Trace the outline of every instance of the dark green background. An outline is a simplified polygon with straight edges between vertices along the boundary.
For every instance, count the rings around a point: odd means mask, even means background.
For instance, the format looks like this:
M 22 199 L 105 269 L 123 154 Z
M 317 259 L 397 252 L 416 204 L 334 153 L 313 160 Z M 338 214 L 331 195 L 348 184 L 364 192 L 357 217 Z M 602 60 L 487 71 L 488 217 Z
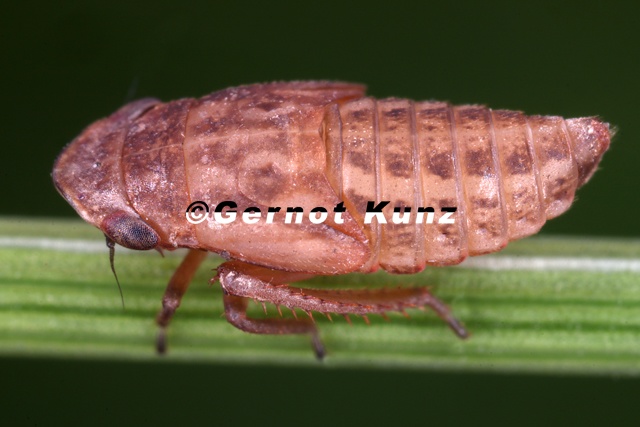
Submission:
M 109 114 L 131 98 L 154 96 L 164 100 L 203 94 L 237 84 L 290 79 L 337 79 L 366 83 L 372 95 L 447 100 L 456 103 L 483 103 L 495 108 L 519 109 L 531 114 L 553 114 L 568 117 L 600 115 L 620 129 L 594 180 L 579 192 L 577 204 L 568 213 L 545 226 L 546 233 L 637 237 L 640 233 L 638 221 L 637 163 L 640 159 L 639 88 L 640 65 L 639 8 L 630 2 L 487 2 L 328 2 L 155 2 L 130 4 L 110 1 L 78 6 L 70 2 L 10 2 L 2 7 L 0 23 L 2 150 L 0 154 L 0 215 L 73 216 L 74 212 L 53 189 L 49 175 L 53 160 L 62 147 L 92 121 Z M 260 367 L 123 363 L 6 359 L 0 360 L 2 421 L 8 416 L 29 424 L 88 421 L 93 418 L 115 421 L 176 422 L 180 419 L 229 425 L 231 420 L 247 420 L 257 424 L 333 425 L 341 420 L 400 425 L 408 418 L 415 423 L 518 420 L 520 424 L 548 421 L 638 420 L 636 410 L 628 404 L 639 395 L 636 380 L 603 378 L 554 378 L 541 376 L 379 371 L 341 371 Z

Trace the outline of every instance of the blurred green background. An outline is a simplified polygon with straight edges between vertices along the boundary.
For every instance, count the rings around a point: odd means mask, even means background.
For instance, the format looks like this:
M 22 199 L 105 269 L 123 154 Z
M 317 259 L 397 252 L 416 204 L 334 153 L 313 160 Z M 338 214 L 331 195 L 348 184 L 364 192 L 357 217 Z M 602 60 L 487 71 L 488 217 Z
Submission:
M 414 2 L 186 2 L 109 2 L 13 2 L 3 5 L 0 20 L 2 150 L 0 154 L 0 215 L 73 217 L 75 213 L 54 190 L 48 174 L 59 150 L 86 126 L 134 98 L 153 96 L 163 100 L 201 95 L 233 85 L 276 80 L 309 79 L 335 79 L 366 83 L 371 95 L 445 100 L 569 117 L 599 115 L 620 129 L 592 182 L 579 192 L 577 202 L 569 212 L 545 226 L 544 233 L 633 237 L 640 235 L 637 188 L 640 153 L 639 97 L 640 55 L 639 4 L 630 2 Z M 636 415 L 631 398 L 638 395 L 640 383 L 634 379 L 590 378 L 560 378 L 520 375 L 362 370 L 348 371 L 259 366 L 155 364 L 0 358 L 2 418 L 27 424 L 80 423 L 99 418 L 104 425 L 122 421 L 161 424 L 191 421 L 203 424 L 240 422 L 315 425 L 344 422 L 380 424 L 450 422 L 512 421 L 524 425 L 553 420 L 595 423 L 599 420 L 631 422 Z

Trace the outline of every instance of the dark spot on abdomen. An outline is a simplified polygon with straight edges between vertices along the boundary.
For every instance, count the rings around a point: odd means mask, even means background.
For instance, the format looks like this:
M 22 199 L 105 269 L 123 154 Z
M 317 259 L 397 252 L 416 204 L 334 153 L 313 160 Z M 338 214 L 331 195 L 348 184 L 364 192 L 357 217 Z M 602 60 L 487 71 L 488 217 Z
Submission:
M 530 159 L 526 151 L 514 151 L 507 157 L 506 162 L 507 169 L 509 174 L 514 175 L 526 174 L 531 172 L 531 166 Z
M 465 158 L 465 163 L 467 170 L 470 175 L 485 176 L 491 172 L 491 168 L 493 164 L 491 155 L 491 151 L 488 149 L 480 149 L 467 152 Z
M 453 164 L 452 159 L 450 153 L 440 153 L 436 155 L 431 157 L 427 163 L 427 167 L 431 173 L 440 177 L 446 180 L 453 178 Z

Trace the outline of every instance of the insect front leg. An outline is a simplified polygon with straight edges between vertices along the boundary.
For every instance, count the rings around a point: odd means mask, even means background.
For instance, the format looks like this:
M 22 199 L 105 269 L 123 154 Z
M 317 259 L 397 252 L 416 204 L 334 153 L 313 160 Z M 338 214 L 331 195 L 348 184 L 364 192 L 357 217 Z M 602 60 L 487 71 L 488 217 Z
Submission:
M 181 300 L 199 266 L 207 255 L 206 251 L 191 249 L 187 254 L 173 275 L 168 284 L 163 297 L 162 303 L 163 307 L 156 319 L 156 323 L 161 327 L 157 337 L 156 346 L 157 352 L 161 354 L 166 353 L 166 329 L 175 312 L 180 305 Z

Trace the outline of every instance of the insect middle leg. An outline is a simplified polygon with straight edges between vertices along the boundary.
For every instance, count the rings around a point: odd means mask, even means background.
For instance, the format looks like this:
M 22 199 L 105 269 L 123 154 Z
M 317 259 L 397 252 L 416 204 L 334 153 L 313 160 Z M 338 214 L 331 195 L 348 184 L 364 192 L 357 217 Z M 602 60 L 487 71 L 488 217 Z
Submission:
M 248 303 L 248 299 L 230 294 L 223 288 L 224 295 L 223 298 L 224 302 L 225 314 L 228 321 L 237 328 L 246 332 L 260 334 L 308 334 L 311 336 L 313 349 L 316 356 L 319 360 L 324 359 L 325 351 L 314 323 L 310 320 L 306 319 L 253 319 L 248 317 L 246 313 Z
M 218 267 L 218 274 L 213 280 L 219 279 L 225 294 L 225 312 L 228 321 L 238 328 L 247 332 L 266 334 L 310 333 L 314 342 L 314 348 L 319 358 L 323 353 L 314 324 L 308 319 L 291 320 L 287 319 L 251 319 L 246 316 L 246 298 L 250 298 L 263 302 L 270 302 L 278 306 L 284 306 L 292 310 L 299 308 L 307 312 L 311 320 L 311 312 L 332 313 L 347 315 L 352 314 L 365 316 L 374 313 L 383 314 L 389 311 L 403 311 L 408 308 L 417 308 L 428 306 L 436 312 L 460 338 L 466 338 L 468 334 L 464 327 L 452 314 L 447 306 L 431 294 L 426 287 L 365 290 L 329 290 L 298 288 L 285 284 L 308 278 L 313 276 L 302 273 L 289 273 L 256 266 L 237 261 L 229 261 Z

